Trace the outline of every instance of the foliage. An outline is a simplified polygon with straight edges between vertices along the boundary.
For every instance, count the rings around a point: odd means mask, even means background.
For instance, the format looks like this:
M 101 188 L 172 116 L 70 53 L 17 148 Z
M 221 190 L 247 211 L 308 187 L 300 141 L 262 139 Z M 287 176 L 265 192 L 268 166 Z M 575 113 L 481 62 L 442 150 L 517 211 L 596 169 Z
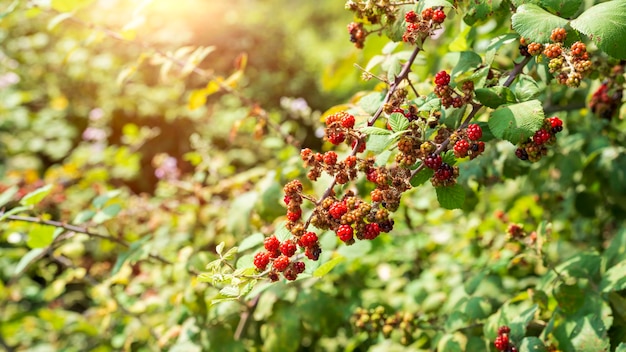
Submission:
M 345 9 L 331 1 L 298 4 L 282 0 L 259 2 L 146 1 L 127 7 L 115 1 L 14 1 L 0 11 L 0 145 L 3 157 L 0 203 L 0 346 L 12 350 L 379 350 L 496 351 L 626 351 L 626 226 L 626 160 L 622 94 L 624 83 L 624 1 L 507 0 L 497 1 L 347 1 Z

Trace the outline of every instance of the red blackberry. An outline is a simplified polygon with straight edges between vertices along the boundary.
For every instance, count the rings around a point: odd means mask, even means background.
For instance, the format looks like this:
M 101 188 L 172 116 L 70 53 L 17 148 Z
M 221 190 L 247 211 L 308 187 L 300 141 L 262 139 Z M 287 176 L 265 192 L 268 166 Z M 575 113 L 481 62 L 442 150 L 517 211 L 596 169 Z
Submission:
M 329 151 L 324 154 L 323 159 L 324 163 L 330 166 L 335 165 L 337 161 L 337 154 L 333 151 Z
M 482 136 L 482 131 L 481 127 L 477 124 L 469 124 L 467 128 L 467 135 L 470 140 L 475 141 L 479 140 Z
M 311 247 L 307 247 L 305 251 L 305 256 L 311 260 L 315 260 L 314 261 L 318 260 L 321 253 L 321 248 L 318 246 L 320 245 L 315 245 Z
M 302 214 L 302 211 L 299 209 L 295 210 L 297 211 L 288 211 L 287 213 L 287 217 L 289 221 L 294 222 L 300 219 Z
M 439 9 L 438 9 L 434 11 L 432 18 L 433 22 L 437 23 L 441 23 L 445 20 L 446 16 L 445 12 L 443 10 Z
M 508 326 L 504 325 L 499 327 L 497 333 L 499 334 L 497 335 L 509 334 L 510 332 L 510 328 Z
M 437 86 L 445 86 L 449 84 L 450 82 L 450 76 L 447 72 L 443 71 L 439 71 L 435 76 L 435 77 L 434 81 Z
M 294 281 L 297 277 L 297 273 L 294 267 L 290 265 L 285 271 L 284 269 L 283 275 L 285 278 L 286 279 L 290 281 Z
M 264 248 L 270 253 L 279 251 L 280 241 L 274 236 L 270 236 L 264 240 Z
M 267 252 L 259 252 L 254 256 L 254 260 L 253 262 L 256 268 L 261 271 L 265 270 L 270 260 L 270 254 Z
M 442 164 L 442 159 L 440 155 L 434 153 L 430 153 L 424 160 L 424 164 L 428 167 L 435 170 L 439 168 Z
M 377 173 L 376 169 L 371 169 L 366 172 L 366 174 L 367 180 L 371 182 L 376 183 L 378 178 L 378 171 Z
M 317 244 L 318 238 L 315 232 L 307 232 L 300 238 L 299 243 L 302 247 L 311 247 Z
M 563 130 L 563 121 L 559 118 L 555 116 L 548 119 L 553 133 L 557 133 Z
M 521 160 L 528 160 L 529 156 L 526 150 L 521 148 L 517 148 L 515 152 L 515 155 Z
M 467 153 L 470 147 L 470 144 L 465 139 L 461 139 L 456 142 L 453 148 L 454 149 L 454 153 L 456 157 L 461 158 L 467 156 Z
M 289 265 L 290 261 L 288 257 L 282 255 L 275 259 L 274 260 L 273 265 L 274 269 L 275 269 L 280 272 L 284 271 Z
M 329 142 L 330 142 L 335 145 L 341 144 L 345 139 L 345 134 L 343 133 L 331 133 L 328 137 Z
M 351 144 L 351 148 L 354 149 L 357 143 L 359 143 L 357 152 L 360 153 L 366 150 L 366 142 L 363 140 L 360 141 L 355 139 Z
M 297 245 L 290 240 L 286 240 L 280 245 L 280 249 L 281 253 L 287 257 L 290 257 L 294 255 L 297 249 Z
M 495 338 L 494 344 L 497 350 L 501 351 L 505 351 L 508 347 L 508 336 L 506 335 L 501 335 Z
M 540 129 L 534 133 L 533 139 L 534 143 L 538 145 L 542 145 L 543 144 L 549 140 L 551 136 L 549 132 L 543 129 Z
M 347 242 L 353 239 L 354 230 L 353 229 L 350 225 L 340 225 L 336 232 L 338 237 L 344 242 Z
M 413 12 L 412 10 L 405 14 L 405 21 L 408 23 L 415 23 L 417 20 L 417 15 L 414 10 Z
M 340 219 L 348 210 L 346 204 L 342 202 L 336 202 L 331 205 L 329 209 L 329 214 L 335 219 Z
M 340 124 L 345 128 L 353 128 L 355 123 L 355 118 L 353 115 L 349 114 L 345 114 L 341 119 Z

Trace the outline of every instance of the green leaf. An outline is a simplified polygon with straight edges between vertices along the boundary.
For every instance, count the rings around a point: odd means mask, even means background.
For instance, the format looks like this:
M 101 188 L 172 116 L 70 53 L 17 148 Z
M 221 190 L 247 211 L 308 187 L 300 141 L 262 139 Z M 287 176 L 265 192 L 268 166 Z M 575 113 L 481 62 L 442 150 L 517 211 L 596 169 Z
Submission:
M 291 232 L 286 228 L 286 222 L 281 222 L 279 226 L 278 225 L 274 234 L 278 240 L 282 242 L 288 239 L 292 236 Z
M 139 259 L 144 253 L 142 246 L 150 240 L 151 236 L 146 236 L 132 243 L 131 243 L 127 251 L 125 251 L 119 254 L 115 264 L 111 272 L 111 275 L 115 275 L 122 267 L 126 261 L 133 261 Z
M 1 221 L 7 218 L 11 215 L 24 211 L 29 210 L 29 207 L 23 206 L 20 206 L 13 208 L 6 212 L 2 213 L 2 216 L 0 216 L 0 221 Z
M 386 150 L 376 156 L 375 163 L 376 166 L 381 166 L 386 165 L 389 160 L 390 156 L 391 156 L 392 152 L 388 150 Z
M 496 87 L 484 88 L 480 88 L 475 90 L 476 97 L 480 103 L 488 107 L 495 109 L 501 105 L 508 104 L 516 102 L 515 94 L 508 87 L 500 86 L 494 86 Z
M 316 277 L 322 277 L 329 273 L 335 266 L 344 261 L 345 261 L 345 257 L 341 256 L 336 256 L 336 257 L 325 263 L 321 265 L 313 272 L 313 276 Z
M 96 212 L 88 209 L 89 210 L 84 210 L 78 213 L 72 222 L 72 223 L 77 225 L 82 224 L 90 220 L 95 216 Z
M 364 127 L 360 129 L 361 132 L 367 135 L 388 135 L 392 134 L 392 131 L 386 129 L 375 127 L 371 127 L 367 126 L 369 127 Z
M 470 26 L 474 25 L 476 22 L 481 21 L 483 22 L 488 20 L 490 16 L 500 9 L 503 1 L 501 0 L 494 0 L 490 1 L 470 1 L 469 4 L 468 9 L 463 18 L 464 22 Z
M 541 0 L 541 6 L 551 12 L 560 17 L 568 18 L 576 14 L 580 8 L 583 3 L 583 0 Z
M 624 44 L 624 38 L 626 38 L 626 0 L 616 0 L 598 4 L 585 11 L 577 18 L 570 23 L 571 27 L 586 35 L 592 40 L 606 53 L 618 59 L 626 59 L 626 47 Z
M 410 182 L 413 187 L 415 187 L 419 186 L 423 184 L 431 178 L 434 174 L 434 170 L 425 167 L 421 170 L 412 178 Z
M 253 248 L 261 244 L 263 244 L 265 237 L 262 233 L 257 232 L 257 233 L 251 235 L 247 237 L 243 240 L 240 243 L 238 247 L 238 252 L 240 253 L 252 248 Z
M 4 11 L 0 12 L 0 20 L 9 15 L 16 9 L 20 1 L 18 0 L 14 0 L 9 6 L 4 9 Z
M 520 343 L 518 350 L 520 352 L 547 352 L 547 349 L 545 345 L 539 338 L 535 337 L 524 337 Z
M 567 20 L 554 15 L 550 13 L 538 6 L 533 4 L 524 4 L 517 8 L 517 12 L 512 17 L 512 25 L 514 30 L 522 36 L 526 38 L 531 42 L 545 43 L 549 42 L 551 33 L 554 28 L 562 28 L 566 26 L 568 22 Z
M 17 193 L 19 189 L 20 188 L 16 186 L 12 186 L 0 194 L 0 208 L 2 207 L 11 201 Z
M 26 253 L 20 260 L 16 267 L 15 268 L 14 274 L 17 275 L 21 273 L 31 262 L 37 258 L 44 252 L 44 248 L 35 248 Z
M 394 139 L 390 136 L 386 135 L 370 135 L 367 141 L 366 149 L 375 153 L 379 153 L 383 151 L 392 143 Z
M 464 51 L 459 53 L 452 53 L 449 55 L 458 55 L 458 60 L 456 65 L 450 74 L 453 78 L 472 69 L 478 68 L 482 63 L 482 57 L 473 51 Z
M 239 288 L 236 286 L 227 286 L 222 289 L 221 289 L 219 293 L 224 296 L 229 297 L 238 297 L 240 292 Z
M 376 91 L 375 93 L 371 93 L 364 96 L 358 101 L 357 105 L 364 110 L 367 114 L 373 115 L 378 109 L 382 103 L 384 99 L 385 95 Z
M 493 112 L 488 122 L 490 130 L 498 138 L 507 140 L 514 144 L 517 144 L 529 138 L 542 126 L 544 118 L 544 112 L 540 101 L 536 100 L 530 101 L 499 108 Z
M 56 227 L 49 225 L 36 224 L 32 225 L 28 234 L 28 238 L 26 244 L 31 248 L 43 248 L 49 246 L 52 242 L 54 238 L 54 232 Z
M 238 247 L 236 246 L 234 247 L 229 249 L 222 257 L 222 259 L 228 261 L 234 259 L 235 256 L 238 251 Z
M 453 7 L 452 3 L 446 0 L 420 0 L 418 4 L 418 10 L 415 12 L 419 13 L 424 9 L 428 8 L 437 7 Z
M 35 190 L 27 194 L 20 200 L 20 204 L 27 206 L 34 206 L 40 202 L 49 194 L 52 189 L 52 185 L 46 185 Z
M 109 191 L 104 194 L 98 196 L 92 201 L 92 205 L 96 208 L 101 208 L 110 200 L 120 195 L 121 191 L 119 190 L 111 190 L 113 191 Z
M 583 304 L 585 300 L 584 291 L 578 285 L 574 285 L 560 284 L 554 292 L 554 296 L 558 303 L 559 308 L 566 314 L 573 314 L 577 312 Z
M 66 13 L 61 13 L 51 19 L 48 25 L 47 29 L 50 31 L 56 27 L 59 24 L 65 20 L 72 17 L 73 15 L 74 14 L 68 12 Z
M 616 350 L 614 351 L 617 352 L 626 352 L 626 343 L 623 342 L 618 345 Z
M 94 223 L 99 224 L 103 223 L 115 217 L 122 209 L 121 205 L 119 204 L 112 204 L 108 206 L 107 206 L 95 214 L 92 219 Z
M 501 46 L 509 44 L 517 40 L 519 36 L 515 34 L 511 33 L 499 36 L 492 39 L 488 47 L 488 50 L 496 50 L 500 48 Z
M 600 286 L 601 291 L 604 292 L 618 291 L 622 290 L 626 288 L 626 262 L 622 261 L 605 272 L 602 278 Z
M 465 190 L 458 184 L 452 186 L 442 187 L 436 187 L 437 198 L 441 206 L 446 209 L 460 209 L 464 203 L 465 197 Z
M 534 79 L 527 75 L 522 74 L 518 76 L 511 88 L 517 98 L 521 102 L 523 102 L 534 99 L 538 97 L 540 93 L 539 87 L 537 83 Z
M 408 120 L 403 114 L 397 112 L 393 112 L 389 117 L 389 123 L 393 131 L 396 132 L 403 131 L 407 129 L 409 125 L 409 121 Z
M 216 252 L 221 258 L 223 250 L 225 246 L 225 242 L 221 241 L 216 247 Z

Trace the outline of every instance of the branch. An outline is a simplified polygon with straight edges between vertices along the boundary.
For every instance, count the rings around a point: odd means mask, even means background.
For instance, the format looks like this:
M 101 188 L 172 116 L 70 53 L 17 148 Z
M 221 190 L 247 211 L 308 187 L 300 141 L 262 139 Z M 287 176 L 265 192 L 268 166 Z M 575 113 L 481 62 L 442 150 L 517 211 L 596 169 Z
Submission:
M 87 228 L 69 224 L 62 222 L 50 220 L 46 220 L 35 217 L 12 215 L 10 215 L 5 218 L 14 221 L 19 221 L 52 226 L 66 230 L 71 232 L 84 234 L 90 237 L 99 238 L 116 243 L 126 248 L 130 248 L 131 244 L 122 239 L 105 235 L 91 231 Z M 174 263 L 157 254 L 148 254 L 149 258 L 167 265 L 173 265 Z M 200 273 L 192 268 L 187 268 L 188 273 L 192 275 L 197 275 Z
M 247 309 L 241 313 L 241 317 L 235 332 L 234 337 L 234 341 L 239 341 L 243 333 L 246 329 L 250 322 L 250 318 L 254 313 L 258 305 L 259 299 L 260 301 L 261 293 L 260 295 L 255 296 L 251 302 L 247 305 Z
M 530 62 L 532 58 L 531 56 L 527 56 L 519 63 L 517 63 L 509 74 L 509 76 L 503 85 L 503 86 L 508 87 L 512 84 L 516 77 L 521 73 L 522 73 L 524 67 Z

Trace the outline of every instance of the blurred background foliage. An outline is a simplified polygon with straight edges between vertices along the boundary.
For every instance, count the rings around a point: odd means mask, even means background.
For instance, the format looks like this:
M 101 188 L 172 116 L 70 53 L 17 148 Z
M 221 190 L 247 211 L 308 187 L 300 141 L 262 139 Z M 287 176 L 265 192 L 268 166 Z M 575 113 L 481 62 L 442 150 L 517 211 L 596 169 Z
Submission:
M 566 128 L 553 153 L 532 166 L 515 159 L 513 146 L 505 142 L 490 144 L 484 157 L 460 165 L 467 201 L 463 210 L 450 211 L 437 208 L 435 192 L 428 186 L 408 193 L 395 217 L 396 228 L 392 234 L 350 247 L 340 247 L 332 234 L 324 234 L 322 263 L 338 255 L 346 259 L 322 279 L 303 279 L 294 284 L 260 285 L 239 303 L 209 304 L 219 290 L 197 281 L 196 276 L 215 257 L 216 244 L 239 245 L 237 267 L 248 265 L 264 234 L 273 233 L 283 217 L 282 184 L 305 175 L 298 156 L 301 145 L 321 151 L 329 147 L 319 139 L 321 113 L 378 88 L 375 81 L 362 81 L 354 62 L 364 67 L 389 41 L 383 37 L 370 36 L 362 52 L 350 45 L 345 25 L 353 20 L 340 1 L 233 0 L 229 1 L 163 0 L 130 2 L 118 0 L 3 1 L 0 8 L 0 139 L 2 188 L 19 187 L 4 209 L 16 207 L 18 198 L 46 184 L 54 185 L 42 202 L 24 213 L 33 217 L 88 227 L 100 237 L 69 231 L 43 245 L 33 240 L 43 229 L 27 222 L 3 220 L 0 242 L 0 341 L 7 350 L 48 351 L 169 350 L 174 351 L 227 350 L 401 350 L 396 341 L 355 331 L 349 321 L 356 308 L 381 305 L 392 311 L 413 311 L 437 328 L 416 331 L 414 349 L 444 350 L 451 338 L 489 351 L 497 325 L 511 321 L 535 299 L 531 291 L 548 272 L 543 260 L 556 265 L 577 254 L 602 252 L 612 242 L 620 248 L 626 241 L 626 164 L 623 110 L 612 120 L 600 119 L 583 107 L 568 108 L 570 102 L 587 100 L 598 84 L 588 80 L 579 89 L 561 88 L 537 75 L 543 102 L 565 120 Z M 418 91 L 428 93 L 433 72 L 454 67 L 460 50 L 482 51 L 496 35 L 510 33 L 507 12 L 471 27 L 454 14 L 441 37 L 428 43 L 413 74 Z M 254 109 L 235 94 L 214 93 L 198 109 L 189 109 L 190 94 L 211 81 L 162 58 L 165 53 L 183 61 L 199 46 L 208 51 L 197 67 L 213 77 L 230 77 L 247 57 L 244 73 L 233 85 L 238 94 L 251 99 L 268 112 L 269 123 L 255 118 Z M 545 239 L 543 259 L 524 243 L 509 240 L 504 233 L 513 222 Z M 507 71 L 518 54 L 516 41 L 501 47 L 493 67 Z M 614 309 L 613 343 L 626 339 L 626 317 Z M 626 304 L 623 295 L 612 296 L 611 305 Z M 546 289 L 552 309 L 561 303 Z M 605 260 L 626 259 L 622 249 Z M 468 302 L 479 303 L 480 310 L 464 310 Z M 325 184 L 306 185 L 319 195 Z M 283 136 L 293 135 L 299 146 L 289 144 Z M 307 262 L 309 274 L 320 264 Z

